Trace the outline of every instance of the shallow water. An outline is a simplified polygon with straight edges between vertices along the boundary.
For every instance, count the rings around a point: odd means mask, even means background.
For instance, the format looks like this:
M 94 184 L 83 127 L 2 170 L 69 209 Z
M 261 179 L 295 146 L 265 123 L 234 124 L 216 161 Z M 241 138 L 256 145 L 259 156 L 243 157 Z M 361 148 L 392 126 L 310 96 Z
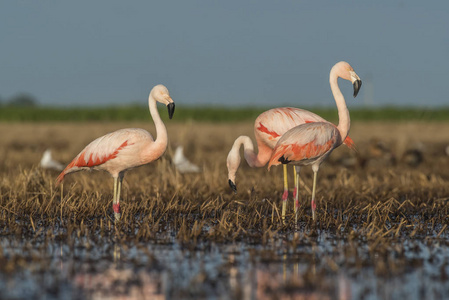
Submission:
M 449 293 L 449 246 L 445 239 L 404 239 L 395 241 L 396 247 L 390 247 L 388 252 L 378 251 L 363 241 L 339 239 L 325 232 L 319 232 L 317 236 L 311 237 L 289 233 L 280 233 L 263 245 L 241 241 L 237 243 L 227 244 L 201 243 L 194 245 L 180 245 L 172 232 L 159 242 L 124 242 L 113 235 L 104 237 L 77 237 L 46 240 L 34 237 L 3 236 L 0 242 L 1 250 L 0 299 L 210 299 L 427 299 L 442 298 Z

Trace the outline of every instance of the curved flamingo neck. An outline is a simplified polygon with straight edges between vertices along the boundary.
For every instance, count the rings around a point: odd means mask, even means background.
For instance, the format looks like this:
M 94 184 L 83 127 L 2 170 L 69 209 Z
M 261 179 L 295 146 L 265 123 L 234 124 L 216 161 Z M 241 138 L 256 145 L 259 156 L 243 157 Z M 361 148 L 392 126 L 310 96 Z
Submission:
M 330 80 L 330 85 L 338 110 L 339 119 L 339 123 L 337 127 L 340 133 L 341 137 L 341 141 L 344 141 L 348 134 L 350 126 L 350 118 L 349 111 L 347 108 L 344 97 L 338 85 L 338 79 L 339 75 L 336 69 L 332 68 L 330 75 L 329 82 Z
M 158 157 L 164 153 L 166 149 L 168 140 L 167 131 L 165 126 L 159 114 L 157 107 L 157 103 L 150 93 L 148 103 L 149 101 L 149 109 L 156 128 L 156 138 L 151 148 L 151 157 Z
M 238 153 L 238 151 L 241 145 L 243 144 L 244 150 L 244 156 L 247 162 L 250 167 L 260 167 L 265 166 L 269 159 L 269 157 L 264 157 L 267 155 L 264 155 L 263 151 L 259 151 L 257 155 L 254 150 L 254 146 L 252 140 L 247 136 L 240 136 L 235 142 L 233 148 L 235 147 Z

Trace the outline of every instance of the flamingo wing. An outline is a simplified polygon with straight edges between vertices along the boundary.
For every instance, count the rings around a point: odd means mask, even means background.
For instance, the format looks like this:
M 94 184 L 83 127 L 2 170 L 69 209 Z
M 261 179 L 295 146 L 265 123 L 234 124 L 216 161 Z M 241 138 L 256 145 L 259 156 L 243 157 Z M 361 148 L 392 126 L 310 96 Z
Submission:
M 268 169 L 273 165 L 277 165 L 282 163 L 297 162 L 295 163 L 301 162 L 305 164 L 311 163 L 325 156 L 333 150 L 335 146 L 341 144 L 341 138 L 338 130 L 333 124 L 326 122 L 318 122 L 314 123 L 309 123 L 297 126 L 288 131 L 280 138 L 275 147 L 269 162 Z
M 265 140 L 270 140 L 276 142 L 282 135 L 292 128 L 302 124 L 316 122 L 327 122 L 326 120 L 311 112 L 297 108 L 285 107 L 277 108 L 271 109 L 259 115 L 255 122 L 255 132 L 261 136 Z
M 105 135 L 96 139 L 86 146 L 68 165 L 60 174 L 56 181 L 58 185 L 61 182 L 66 174 L 78 171 L 83 169 L 96 167 L 101 165 L 116 158 L 122 150 L 134 144 L 135 129 L 123 129 Z

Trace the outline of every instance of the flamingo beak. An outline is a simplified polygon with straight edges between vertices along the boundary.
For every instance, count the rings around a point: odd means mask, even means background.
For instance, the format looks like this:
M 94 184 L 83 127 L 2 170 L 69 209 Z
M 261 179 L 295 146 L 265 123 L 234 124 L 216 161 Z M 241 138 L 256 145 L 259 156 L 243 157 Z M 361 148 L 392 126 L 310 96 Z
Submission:
M 228 184 L 229 182 L 229 185 L 235 194 L 237 194 L 237 190 L 236 186 L 233 181 L 229 179 Z
M 355 98 L 357 95 L 362 85 L 362 81 L 359 79 L 358 79 L 353 82 L 353 88 L 354 92 L 353 97 Z
M 170 102 L 167 106 L 168 109 L 169 119 L 172 119 L 175 109 L 175 105 L 173 102 L 171 104 Z

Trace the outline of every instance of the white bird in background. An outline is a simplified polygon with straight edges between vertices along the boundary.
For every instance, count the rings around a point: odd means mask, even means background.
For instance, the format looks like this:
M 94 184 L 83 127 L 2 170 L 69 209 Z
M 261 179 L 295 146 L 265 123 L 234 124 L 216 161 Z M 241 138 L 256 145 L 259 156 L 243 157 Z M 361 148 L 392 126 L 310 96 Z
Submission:
M 196 165 L 191 162 L 184 156 L 183 151 L 183 146 L 178 146 L 175 151 L 175 153 L 172 160 L 177 170 L 181 173 L 196 173 L 200 172 L 200 168 Z
M 51 169 L 55 170 L 60 171 L 64 169 L 64 165 L 61 163 L 53 159 L 52 160 L 51 150 L 49 149 L 47 149 L 44 153 L 40 162 L 40 166 L 45 169 Z

